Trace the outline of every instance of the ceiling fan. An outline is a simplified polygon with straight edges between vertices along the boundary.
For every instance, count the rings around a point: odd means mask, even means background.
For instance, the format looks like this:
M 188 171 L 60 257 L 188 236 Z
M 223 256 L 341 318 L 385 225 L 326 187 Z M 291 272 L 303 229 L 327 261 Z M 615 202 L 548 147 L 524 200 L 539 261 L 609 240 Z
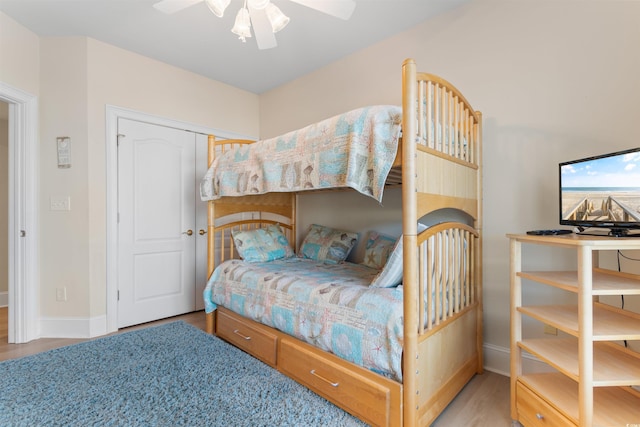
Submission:
M 237 14 L 234 25 L 231 31 L 238 36 L 241 41 L 246 42 L 246 38 L 251 37 L 251 29 L 252 25 L 259 50 L 268 49 L 278 46 L 274 34 L 284 28 L 289 23 L 289 18 L 281 12 L 279 8 L 269 0 L 243 0 L 243 5 Z M 356 5 L 354 0 L 290 0 L 290 1 L 347 21 L 351 17 Z M 200 2 L 205 1 L 212 13 L 221 18 L 232 0 L 162 0 L 152 6 L 165 14 L 172 14 Z

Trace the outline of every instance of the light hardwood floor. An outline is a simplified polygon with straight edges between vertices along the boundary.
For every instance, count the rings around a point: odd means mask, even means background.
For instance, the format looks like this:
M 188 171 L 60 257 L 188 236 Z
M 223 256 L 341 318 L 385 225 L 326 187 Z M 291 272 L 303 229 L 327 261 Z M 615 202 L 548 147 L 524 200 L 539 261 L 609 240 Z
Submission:
M 490 427 L 511 426 L 511 421 L 509 413 L 509 378 L 486 370 L 485 373 L 474 377 L 434 423 L 433 427 Z M 7 307 L 0 309 L 0 361 L 21 357 L 80 342 L 86 341 L 81 339 L 40 339 L 24 344 L 8 344 L 7 329 Z M 177 320 L 182 320 L 205 331 L 205 317 L 202 311 L 184 315 L 123 329 L 116 333 L 120 333 Z

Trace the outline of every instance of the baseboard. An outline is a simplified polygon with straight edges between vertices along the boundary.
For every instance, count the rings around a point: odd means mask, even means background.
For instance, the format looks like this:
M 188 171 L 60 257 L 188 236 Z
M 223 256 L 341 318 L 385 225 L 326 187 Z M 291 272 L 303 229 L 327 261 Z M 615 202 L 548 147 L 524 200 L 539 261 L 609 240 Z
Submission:
M 106 334 L 106 315 L 89 318 L 64 318 L 40 317 L 40 329 L 39 338 L 92 338 Z
M 483 346 L 484 354 L 484 369 L 506 376 L 510 376 L 510 349 L 507 348 L 485 343 Z M 553 370 L 548 365 L 535 357 L 527 353 L 523 353 L 523 370 L 526 372 L 548 372 Z
M 0 307 L 7 307 L 8 305 L 8 292 L 6 291 L 4 292 L 0 292 Z

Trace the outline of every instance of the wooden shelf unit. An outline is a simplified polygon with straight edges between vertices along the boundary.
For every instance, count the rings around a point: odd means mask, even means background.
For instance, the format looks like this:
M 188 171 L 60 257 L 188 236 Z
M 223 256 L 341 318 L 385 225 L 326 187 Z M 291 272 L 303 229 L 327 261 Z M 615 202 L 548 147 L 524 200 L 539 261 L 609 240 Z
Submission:
M 511 417 L 526 427 L 555 425 L 588 427 L 595 426 L 640 426 L 640 393 L 631 386 L 640 386 L 640 354 L 622 346 L 621 341 L 640 340 L 640 315 L 599 302 L 599 295 L 640 295 L 640 276 L 598 268 L 599 251 L 640 250 L 640 239 L 570 235 L 544 236 L 509 234 L 510 245 L 511 319 Z M 529 244 L 572 249 L 576 251 L 577 267 L 576 271 L 522 271 L 522 244 Z M 577 294 L 577 305 L 525 305 L 522 298 L 523 281 L 526 286 L 546 285 Z M 522 332 L 522 319 L 523 315 L 567 333 L 567 337 L 525 338 Z M 523 373 L 522 359 L 524 351 L 531 354 L 557 371 L 552 373 Z

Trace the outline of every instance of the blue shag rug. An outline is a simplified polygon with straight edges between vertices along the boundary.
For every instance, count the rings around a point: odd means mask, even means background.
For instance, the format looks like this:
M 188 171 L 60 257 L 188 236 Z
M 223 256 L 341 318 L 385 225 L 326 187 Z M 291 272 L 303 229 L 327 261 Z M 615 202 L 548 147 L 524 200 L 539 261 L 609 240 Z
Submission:
M 181 321 L 123 333 L 0 363 L 0 426 L 241 426 L 363 426 L 362 422 L 270 367 L 218 338 Z

